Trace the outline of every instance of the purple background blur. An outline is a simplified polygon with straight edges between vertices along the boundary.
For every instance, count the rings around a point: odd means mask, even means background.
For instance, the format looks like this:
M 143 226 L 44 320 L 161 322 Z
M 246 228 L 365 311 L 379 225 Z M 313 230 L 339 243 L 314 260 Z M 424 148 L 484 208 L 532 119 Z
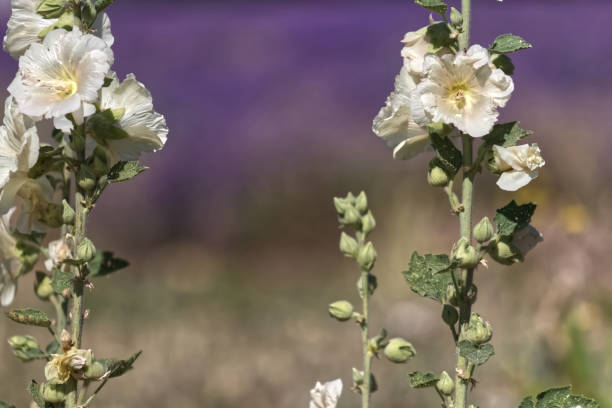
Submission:
M 427 14 L 410 1 L 290 2 L 255 3 L 118 0 L 109 10 L 115 39 L 115 69 L 121 78 L 132 71 L 153 93 L 156 110 L 166 115 L 171 134 L 164 150 L 143 160 L 152 168 L 134 181 L 110 188 L 92 216 L 92 233 L 97 245 L 115 249 L 132 261 L 131 270 L 100 284 L 92 310 L 108 308 L 91 326 L 100 337 L 89 334 L 92 345 L 106 341 L 106 352 L 128 353 L 138 347 L 146 347 L 142 365 L 105 397 L 109 406 L 240 406 L 306 406 L 307 392 L 315 381 L 343 375 L 346 384 L 354 353 L 328 367 L 336 345 L 340 335 L 357 342 L 356 332 L 340 330 L 325 319 L 325 304 L 353 288 L 353 275 L 343 274 L 332 279 L 338 290 L 324 289 L 329 271 L 350 268 L 335 250 L 337 233 L 330 197 L 366 188 L 379 223 L 380 254 L 405 232 L 394 218 L 400 202 L 412 210 L 410 229 L 397 258 L 386 264 L 395 280 L 413 250 L 446 250 L 452 241 L 455 220 L 450 217 L 431 225 L 427 220 L 437 216 L 425 209 L 432 205 L 446 215 L 440 192 L 425 188 L 425 157 L 409 162 L 392 162 L 389 150 L 371 133 L 371 122 L 390 91 L 402 60 L 399 55 L 403 34 L 427 24 Z M 556 237 L 571 249 L 582 245 L 594 222 L 578 233 L 563 228 L 563 204 L 570 203 L 599 218 L 600 251 L 585 257 L 606 271 L 607 213 L 610 202 L 612 103 L 612 48 L 609 39 L 612 4 L 606 1 L 560 1 L 474 0 L 472 42 L 488 46 L 498 34 L 511 32 L 527 39 L 535 48 L 514 55 L 516 90 L 501 120 L 521 119 L 522 127 L 533 130 L 548 163 L 532 190 L 545 206 L 537 227 L 549 225 L 539 265 L 550 263 L 546 257 L 559 252 Z M 0 393 L 25 406 L 25 396 L 17 384 L 41 371 L 12 363 L 1 373 Z M 513 382 L 501 362 L 496 369 L 506 387 L 481 397 L 500 408 L 515 406 L 521 392 L 532 391 L 529 384 Z M 479 216 L 514 196 L 497 193 L 490 178 Z M 0 54 L 0 89 L 8 87 L 18 64 L 7 55 Z M 400 378 L 395 388 L 404 401 L 381 396 L 388 406 L 404 406 L 414 395 Z M 548 364 L 542 382 L 573 379 L 558 364 Z M 404 286 L 402 292 L 388 298 L 399 303 L 406 299 L 419 303 Z M 8 0 L 0 6 L 0 25 L 5 25 L 9 14 Z M 112 279 L 130 288 L 126 299 L 114 288 Z M 0 335 L 11 335 L 16 327 L 0 322 Z M 436 228 L 449 234 L 424 240 L 419 234 L 435 235 Z M 110 293 L 117 293 L 111 306 L 102 301 Z M 125 324 L 116 323 L 114 312 L 124 314 Z M 3 344 L 1 360 L 10 359 L 8 348 Z M 251 351 L 238 360 L 236 348 Z M 307 328 L 315 326 L 322 332 L 316 336 Z M 529 371 L 537 379 L 542 367 Z M 499 351 L 501 361 L 514 359 Z M 511 337 L 517 327 L 511 326 L 505 329 Z M 213 333 L 225 333 L 216 344 Z M 414 406 L 436 400 L 414 400 Z M 599 275 L 599 280 L 609 286 L 610 279 Z M 430 341 L 422 338 L 424 354 Z M 381 316 L 390 309 L 381 303 Z M 414 329 L 404 335 L 418 336 Z

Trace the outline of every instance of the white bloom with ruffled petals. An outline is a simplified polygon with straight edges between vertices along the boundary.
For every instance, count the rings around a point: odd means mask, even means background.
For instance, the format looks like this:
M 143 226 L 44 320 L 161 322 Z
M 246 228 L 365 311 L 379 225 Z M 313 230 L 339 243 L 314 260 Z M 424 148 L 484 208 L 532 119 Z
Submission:
M 21 271 L 22 265 L 17 252 L 15 239 L 10 232 L 9 228 L 11 215 L 14 213 L 14 208 L 0 218 L 0 306 L 5 307 L 10 305 L 14 299 L 17 288 L 17 279 Z
M 314 388 L 310 391 L 311 399 L 309 406 L 309 408 L 335 408 L 342 391 L 343 385 L 341 379 L 336 379 L 336 380 L 324 383 L 317 382 Z
M 505 106 L 515 88 L 512 79 L 501 70 L 493 67 L 487 50 L 479 45 L 473 45 L 465 52 L 461 51 L 454 55 L 448 54 L 440 56 L 427 54 L 424 61 L 424 77 L 414 92 L 411 105 L 415 121 L 423 126 L 433 122 L 443 121 L 445 123 L 454 125 L 457 129 L 474 137 L 482 137 L 490 132 L 499 115 L 497 109 Z
M 154 111 L 152 97 L 150 93 L 142 83 L 138 82 L 133 74 L 129 74 L 122 83 L 115 77 L 108 87 L 101 88 L 100 97 L 100 109 L 105 110 L 111 109 L 116 112 L 121 112 L 117 125 L 130 136 L 122 139 L 105 140 L 105 145 L 101 146 L 109 155 L 112 162 L 120 160 L 130 161 L 138 159 L 142 153 L 153 152 L 162 148 L 167 140 L 168 130 L 164 116 Z
M 98 93 L 113 61 L 113 53 L 103 40 L 90 34 L 82 34 L 78 27 L 69 32 L 63 29 L 56 29 L 47 34 L 42 44 L 32 44 L 19 61 L 19 72 L 9 87 L 9 91 L 16 99 L 22 112 L 31 116 L 43 116 L 47 118 L 61 118 L 65 115 L 81 111 L 86 116 L 93 113 L 95 109 L 92 103 L 98 100 Z
M 56 240 L 50 241 L 48 245 L 48 259 L 46 259 L 44 263 L 45 267 L 48 271 L 52 271 L 54 268 L 59 266 L 63 261 L 67 259 L 72 258 L 72 252 L 70 248 L 70 244 L 74 245 L 74 241 L 73 237 L 69 233 L 64 238 Z
M 538 169 L 544 166 L 545 162 L 542 157 L 540 150 L 537 144 L 528 145 L 527 144 L 515 146 L 505 148 L 497 145 L 493 145 L 493 154 L 495 166 L 502 173 L 496 184 L 503 190 L 510 191 L 515 191 L 526 185 L 538 176 Z

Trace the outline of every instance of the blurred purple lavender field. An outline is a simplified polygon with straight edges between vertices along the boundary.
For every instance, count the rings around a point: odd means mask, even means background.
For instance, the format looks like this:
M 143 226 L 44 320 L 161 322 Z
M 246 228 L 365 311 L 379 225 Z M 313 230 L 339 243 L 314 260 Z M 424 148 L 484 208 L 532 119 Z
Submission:
M 439 313 L 402 286 L 399 271 L 407 264 L 411 250 L 448 250 L 455 232 L 440 194 L 425 185 L 425 157 L 409 162 L 392 162 L 389 150 L 371 133 L 371 121 L 390 91 L 401 63 L 399 53 L 403 34 L 427 24 L 427 15 L 410 1 L 238 3 L 116 1 L 109 12 L 115 37 L 115 69 L 121 78 L 132 71 L 153 93 L 157 111 L 165 113 L 171 133 L 164 150 L 144 160 L 152 168 L 129 184 L 114 186 L 95 211 L 92 224 L 96 245 L 118 250 L 133 262 L 129 271 L 101 283 L 92 298 L 93 316 L 87 341 L 107 354 L 126 354 L 141 346 L 146 349 L 139 367 L 99 400 L 115 407 L 142 405 L 154 407 L 305 406 L 313 382 L 347 375 L 358 357 L 356 344 L 357 332 L 328 321 L 324 310 L 329 301 L 353 295 L 353 272 L 336 251 L 338 234 L 330 197 L 366 188 L 380 227 L 374 237 L 381 259 L 377 311 L 381 324 L 414 341 L 422 357 L 411 370 L 441 363 L 430 345 L 452 357 L 446 332 L 408 313 Z M 608 249 L 611 243 L 612 163 L 608 158 L 612 145 L 612 47 L 608 41 L 612 4 L 605 1 L 560 1 L 474 0 L 473 42 L 489 45 L 497 35 L 509 32 L 525 37 L 535 48 L 514 54 L 516 90 L 501 120 L 520 120 L 523 128 L 534 130 L 548 164 L 543 173 L 519 198 L 536 200 L 541 206 L 535 222 L 547 239 L 524 264 L 507 271 L 495 266 L 482 284 L 482 310 L 492 315 L 498 359 L 481 373 L 483 406 L 514 407 L 524 392 L 538 391 L 537 387 L 573 381 L 583 393 L 597 393 L 607 408 L 612 400 L 609 389 L 576 379 L 602 372 L 605 381 L 612 380 L 610 364 L 583 366 L 573 339 L 574 315 L 579 330 L 608 336 L 610 320 Z M 384 386 L 378 397 L 381 406 L 418 406 L 436 401 L 408 389 L 404 367 L 380 368 Z M 0 394 L 26 407 L 23 379 L 37 376 L 41 368 L 13 363 L 8 346 L 1 342 L 0 388 Z M 479 193 L 478 219 L 514 196 L 495 191 L 492 177 Z M 1 89 L 8 87 L 18 64 L 7 55 L 0 54 Z M 612 341 L 586 339 L 586 354 L 612 351 Z M 4 27 L 10 9 L 6 0 L 0 6 L 0 21 Z M 16 328 L 1 321 L 0 340 Z M 530 350 L 521 350 L 523 331 L 529 331 Z M 512 279 L 516 293 L 496 293 Z M 340 406 L 356 405 L 350 394 Z M 535 315 L 545 322 L 533 329 Z M 118 312 L 125 316 L 121 325 L 114 319 Z

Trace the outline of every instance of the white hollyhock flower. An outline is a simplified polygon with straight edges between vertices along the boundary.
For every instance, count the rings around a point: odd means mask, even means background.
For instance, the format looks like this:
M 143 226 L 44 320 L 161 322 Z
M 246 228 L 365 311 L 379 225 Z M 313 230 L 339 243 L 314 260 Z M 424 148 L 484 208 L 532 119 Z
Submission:
M 39 35 L 43 30 L 47 29 L 56 23 L 59 19 L 55 18 L 46 19 L 35 11 L 43 0 L 11 0 L 11 16 L 8 22 L 7 27 L 6 35 L 3 42 L 3 49 L 16 59 L 23 55 L 29 46 L 34 43 L 39 43 L 42 41 Z M 113 45 L 114 39 L 110 30 L 110 20 L 106 13 L 101 13 L 96 19 L 91 29 L 95 35 L 103 39 L 109 47 Z
M 393 158 L 402 160 L 411 158 L 422 152 L 426 151 L 430 144 L 427 130 L 414 122 L 410 105 L 410 94 L 416 87 L 414 80 L 408 72 L 408 64 L 405 63 L 395 81 L 395 89 L 389 96 L 386 101 L 386 105 L 382 108 L 374 119 L 373 124 L 373 132 L 378 136 L 382 138 L 393 151 Z
M 69 241 L 73 241 L 72 236 L 68 234 L 62 239 L 60 239 L 49 242 L 48 247 L 48 259 L 45 260 L 44 265 L 48 271 L 52 271 L 54 267 L 58 266 L 61 262 L 68 258 L 72 258 L 72 253 L 70 248 Z
M 526 185 L 532 180 L 538 176 L 538 169 L 544 166 L 545 162 L 542 157 L 539 148 L 537 144 L 528 145 L 527 144 L 505 148 L 497 145 L 493 146 L 493 155 L 496 168 L 502 173 L 496 184 L 503 190 L 510 191 L 515 191 Z
M 61 29 L 52 30 L 45 38 L 42 44 L 33 44 L 19 60 L 19 72 L 9 87 L 9 91 L 16 99 L 22 112 L 31 116 L 44 116 L 48 118 L 60 118 L 67 114 L 78 112 L 85 117 L 95 111 L 92 103 L 98 100 L 98 93 L 113 61 L 113 53 L 103 40 L 90 34 L 82 34 L 78 28 L 74 28 L 71 32 Z
M 152 96 L 142 83 L 138 82 L 133 74 L 129 74 L 124 81 L 120 83 L 116 76 L 108 87 L 101 88 L 100 97 L 100 110 L 114 110 L 120 117 L 116 125 L 127 133 L 129 137 L 121 139 L 105 140 L 106 145 L 101 146 L 109 155 L 112 162 L 120 160 L 130 161 L 138 159 L 142 153 L 153 152 L 163 147 L 167 139 L 168 130 L 165 119 L 162 115 L 154 111 Z
M 17 253 L 16 244 L 16 240 L 9 231 L 10 219 L 15 209 L 13 209 L 0 218 L 0 306 L 5 307 L 10 305 L 14 299 L 17 288 L 17 278 L 20 273 L 22 265 Z
M 493 67 L 490 61 L 488 51 L 479 45 L 473 45 L 465 52 L 461 51 L 455 55 L 447 54 L 440 57 L 433 54 L 426 54 L 424 64 L 424 78 L 417 86 L 412 99 L 412 109 L 415 121 L 423 126 L 433 122 L 441 121 L 453 125 L 461 131 L 475 137 L 482 137 L 490 132 L 498 117 L 497 107 L 503 107 L 509 99 L 514 89 L 514 85 L 512 79 L 499 69 Z
M 42 215 L 53 194 L 53 190 L 48 180 L 43 177 L 35 180 L 28 177 L 28 171 L 37 163 L 39 151 L 39 140 L 36 128 L 32 120 L 21 114 L 14 98 L 10 97 L 5 101 L 5 113 L 3 124 L 0 128 L 0 214 L 6 214 L 12 207 L 17 206 L 16 222 L 17 228 L 23 232 L 30 231 L 33 227 L 39 231 L 43 227 L 37 221 Z
M 342 391 L 343 385 L 341 379 L 336 379 L 336 380 L 324 383 L 317 382 L 314 388 L 310 391 L 311 399 L 309 406 L 309 408 L 335 408 Z
M 424 27 L 417 31 L 406 33 L 402 41 L 404 45 L 400 55 L 405 59 L 405 64 L 409 73 L 420 76 L 423 74 L 423 64 L 425 55 L 429 52 L 431 44 L 427 36 L 427 27 Z

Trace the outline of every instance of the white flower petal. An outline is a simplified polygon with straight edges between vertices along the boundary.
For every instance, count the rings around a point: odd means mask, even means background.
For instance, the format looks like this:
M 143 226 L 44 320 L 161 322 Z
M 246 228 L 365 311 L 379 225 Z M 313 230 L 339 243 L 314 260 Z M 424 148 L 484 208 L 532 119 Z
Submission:
M 538 172 L 536 171 L 532 172 L 518 171 L 513 170 L 502 173 L 496 184 L 503 190 L 508 191 L 515 191 L 525 186 L 532 180 L 538 176 Z
M 335 408 L 342 391 L 343 385 L 341 379 L 337 379 L 323 384 L 317 382 L 314 388 L 310 391 L 311 399 L 309 406 L 309 408 Z
M 42 40 L 37 36 L 41 31 L 57 22 L 57 19 L 46 19 L 36 13 L 36 8 L 39 4 L 39 0 L 11 0 L 11 5 L 12 13 L 7 25 L 6 35 L 3 42 L 3 49 L 16 59 L 23 55 L 31 44 L 40 42 Z
M 6 307 L 10 305 L 13 301 L 16 293 L 17 287 L 16 281 L 12 280 L 7 280 L 9 281 L 0 286 L 0 304 L 2 307 Z

